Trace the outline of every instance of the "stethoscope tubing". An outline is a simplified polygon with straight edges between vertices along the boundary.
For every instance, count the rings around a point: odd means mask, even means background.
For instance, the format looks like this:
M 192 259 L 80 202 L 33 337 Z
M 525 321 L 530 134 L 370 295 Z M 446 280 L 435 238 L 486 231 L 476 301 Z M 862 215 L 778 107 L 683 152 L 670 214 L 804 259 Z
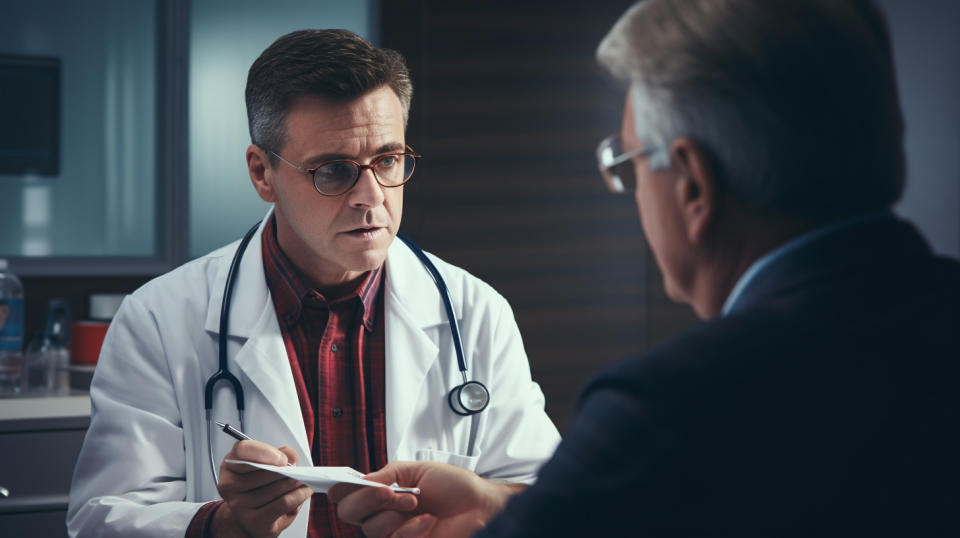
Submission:
M 207 424 L 209 462 L 213 473 L 215 483 L 219 482 L 218 474 L 213 454 L 213 393 L 217 383 L 224 381 L 233 386 L 241 430 L 245 432 L 244 415 L 244 392 L 239 379 L 229 371 L 227 353 L 227 336 L 229 328 L 229 316 L 232 299 L 232 293 L 243 254 L 252 238 L 263 223 L 259 222 L 248 230 L 241 240 L 231 262 L 227 276 L 221 308 L 220 327 L 218 338 L 218 371 L 207 380 L 204 390 L 205 417 Z M 486 402 L 480 409 L 470 410 L 458 409 L 454 402 L 454 393 L 459 398 L 460 392 L 467 384 L 481 387 L 486 395 L 486 401 L 489 402 L 489 392 L 483 384 L 468 379 L 466 366 L 459 327 L 448 289 L 436 266 L 422 250 L 407 236 L 398 232 L 395 236 L 405 243 L 422 263 L 431 275 L 440 294 L 446 311 L 463 384 L 453 388 L 447 396 L 453 412 L 462 416 L 472 416 L 486 408 Z M 472 456 L 476 433 L 476 417 L 473 417 L 468 454 Z
M 227 336 L 229 328 L 229 318 L 233 288 L 243 253 L 260 226 L 259 222 L 248 230 L 241 240 L 230 266 L 225 284 L 224 297 L 221 307 L 220 326 L 218 338 L 218 353 L 219 369 L 207 380 L 204 390 L 205 419 L 207 424 L 208 446 L 208 456 L 215 483 L 220 483 L 213 453 L 213 392 L 216 384 L 223 380 L 233 386 L 241 431 L 245 430 L 244 411 L 245 407 L 244 392 L 239 379 L 229 371 L 227 359 Z
M 204 397 L 205 401 L 205 410 L 211 410 L 213 406 L 213 389 L 219 381 L 227 381 L 235 388 L 237 408 L 241 415 L 245 407 L 242 387 L 237 377 L 229 372 L 227 353 L 227 336 L 229 329 L 229 319 L 233 288 L 243 253 L 260 226 L 259 222 L 249 229 L 243 237 L 231 262 L 225 283 L 224 298 L 221 305 L 220 323 L 218 339 L 218 348 L 219 370 L 209 378 L 206 384 Z
M 403 233 L 397 232 L 396 237 L 404 242 L 423 264 L 431 275 L 441 295 L 447 315 L 455 351 L 457 356 L 458 366 L 462 376 L 464 384 L 468 383 L 467 370 L 462 347 L 462 342 L 459 327 L 447 286 L 438 269 L 418 245 L 417 245 Z

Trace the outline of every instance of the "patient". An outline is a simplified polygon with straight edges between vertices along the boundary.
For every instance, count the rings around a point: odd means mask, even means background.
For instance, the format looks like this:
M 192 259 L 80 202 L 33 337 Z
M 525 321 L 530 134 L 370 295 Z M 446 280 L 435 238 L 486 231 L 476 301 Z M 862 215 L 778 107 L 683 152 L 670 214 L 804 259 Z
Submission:
M 960 390 L 960 264 L 934 255 L 916 229 L 890 212 L 904 190 L 903 126 L 886 23 L 873 0 L 646 0 L 625 13 L 598 47 L 599 62 L 628 83 L 620 133 L 602 142 L 597 158 L 609 189 L 635 197 L 643 227 L 671 298 L 689 304 L 705 322 L 666 344 L 606 368 L 585 387 L 578 414 L 534 486 L 519 494 L 454 467 L 424 463 L 393 463 L 369 478 L 423 488 L 421 497 L 340 485 L 330 492 L 342 519 L 362 526 L 368 536 L 404 535 L 508 537 L 576 536 L 960 536 Z

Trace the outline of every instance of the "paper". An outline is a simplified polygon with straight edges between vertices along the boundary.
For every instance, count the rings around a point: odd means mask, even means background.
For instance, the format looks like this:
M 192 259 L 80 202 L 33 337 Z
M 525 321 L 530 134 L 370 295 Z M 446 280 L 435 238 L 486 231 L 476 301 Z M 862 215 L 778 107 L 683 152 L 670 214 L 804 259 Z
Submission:
M 317 493 L 326 493 L 334 484 L 345 483 L 376 487 L 387 487 L 386 484 L 363 479 L 364 474 L 352 468 L 333 466 L 319 467 L 277 466 L 238 460 L 226 460 L 226 463 L 241 464 L 277 473 L 295 479 L 309 486 Z M 389 486 L 395 491 L 419 494 L 420 490 L 416 488 L 400 488 L 396 484 Z

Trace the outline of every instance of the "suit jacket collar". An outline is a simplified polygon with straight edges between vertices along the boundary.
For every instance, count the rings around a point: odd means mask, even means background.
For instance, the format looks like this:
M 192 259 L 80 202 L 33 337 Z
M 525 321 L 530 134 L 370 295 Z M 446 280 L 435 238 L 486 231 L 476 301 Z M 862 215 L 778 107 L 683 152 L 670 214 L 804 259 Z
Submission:
M 767 300 L 815 282 L 831 278 L 839 274 L 860 271 L 879 273 L 892 271 L 906 260 L 933 256 L 925 241 L 912 225 L 890 214 L 857 223 L 823 235 L 779 257 L 755 275 L 745 288 L 729 313 L 733 314 L 750 309 Z

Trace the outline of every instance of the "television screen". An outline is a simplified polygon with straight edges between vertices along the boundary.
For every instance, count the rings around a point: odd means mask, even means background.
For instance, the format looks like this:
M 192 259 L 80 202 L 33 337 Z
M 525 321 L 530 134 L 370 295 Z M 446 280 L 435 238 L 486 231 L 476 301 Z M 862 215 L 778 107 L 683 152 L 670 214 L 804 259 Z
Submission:
M 58 58 L 12 55 L 0 55 L 0 174 L 19 174 L 58 175 L 60 166 L 60 98 L 61 62 Z

